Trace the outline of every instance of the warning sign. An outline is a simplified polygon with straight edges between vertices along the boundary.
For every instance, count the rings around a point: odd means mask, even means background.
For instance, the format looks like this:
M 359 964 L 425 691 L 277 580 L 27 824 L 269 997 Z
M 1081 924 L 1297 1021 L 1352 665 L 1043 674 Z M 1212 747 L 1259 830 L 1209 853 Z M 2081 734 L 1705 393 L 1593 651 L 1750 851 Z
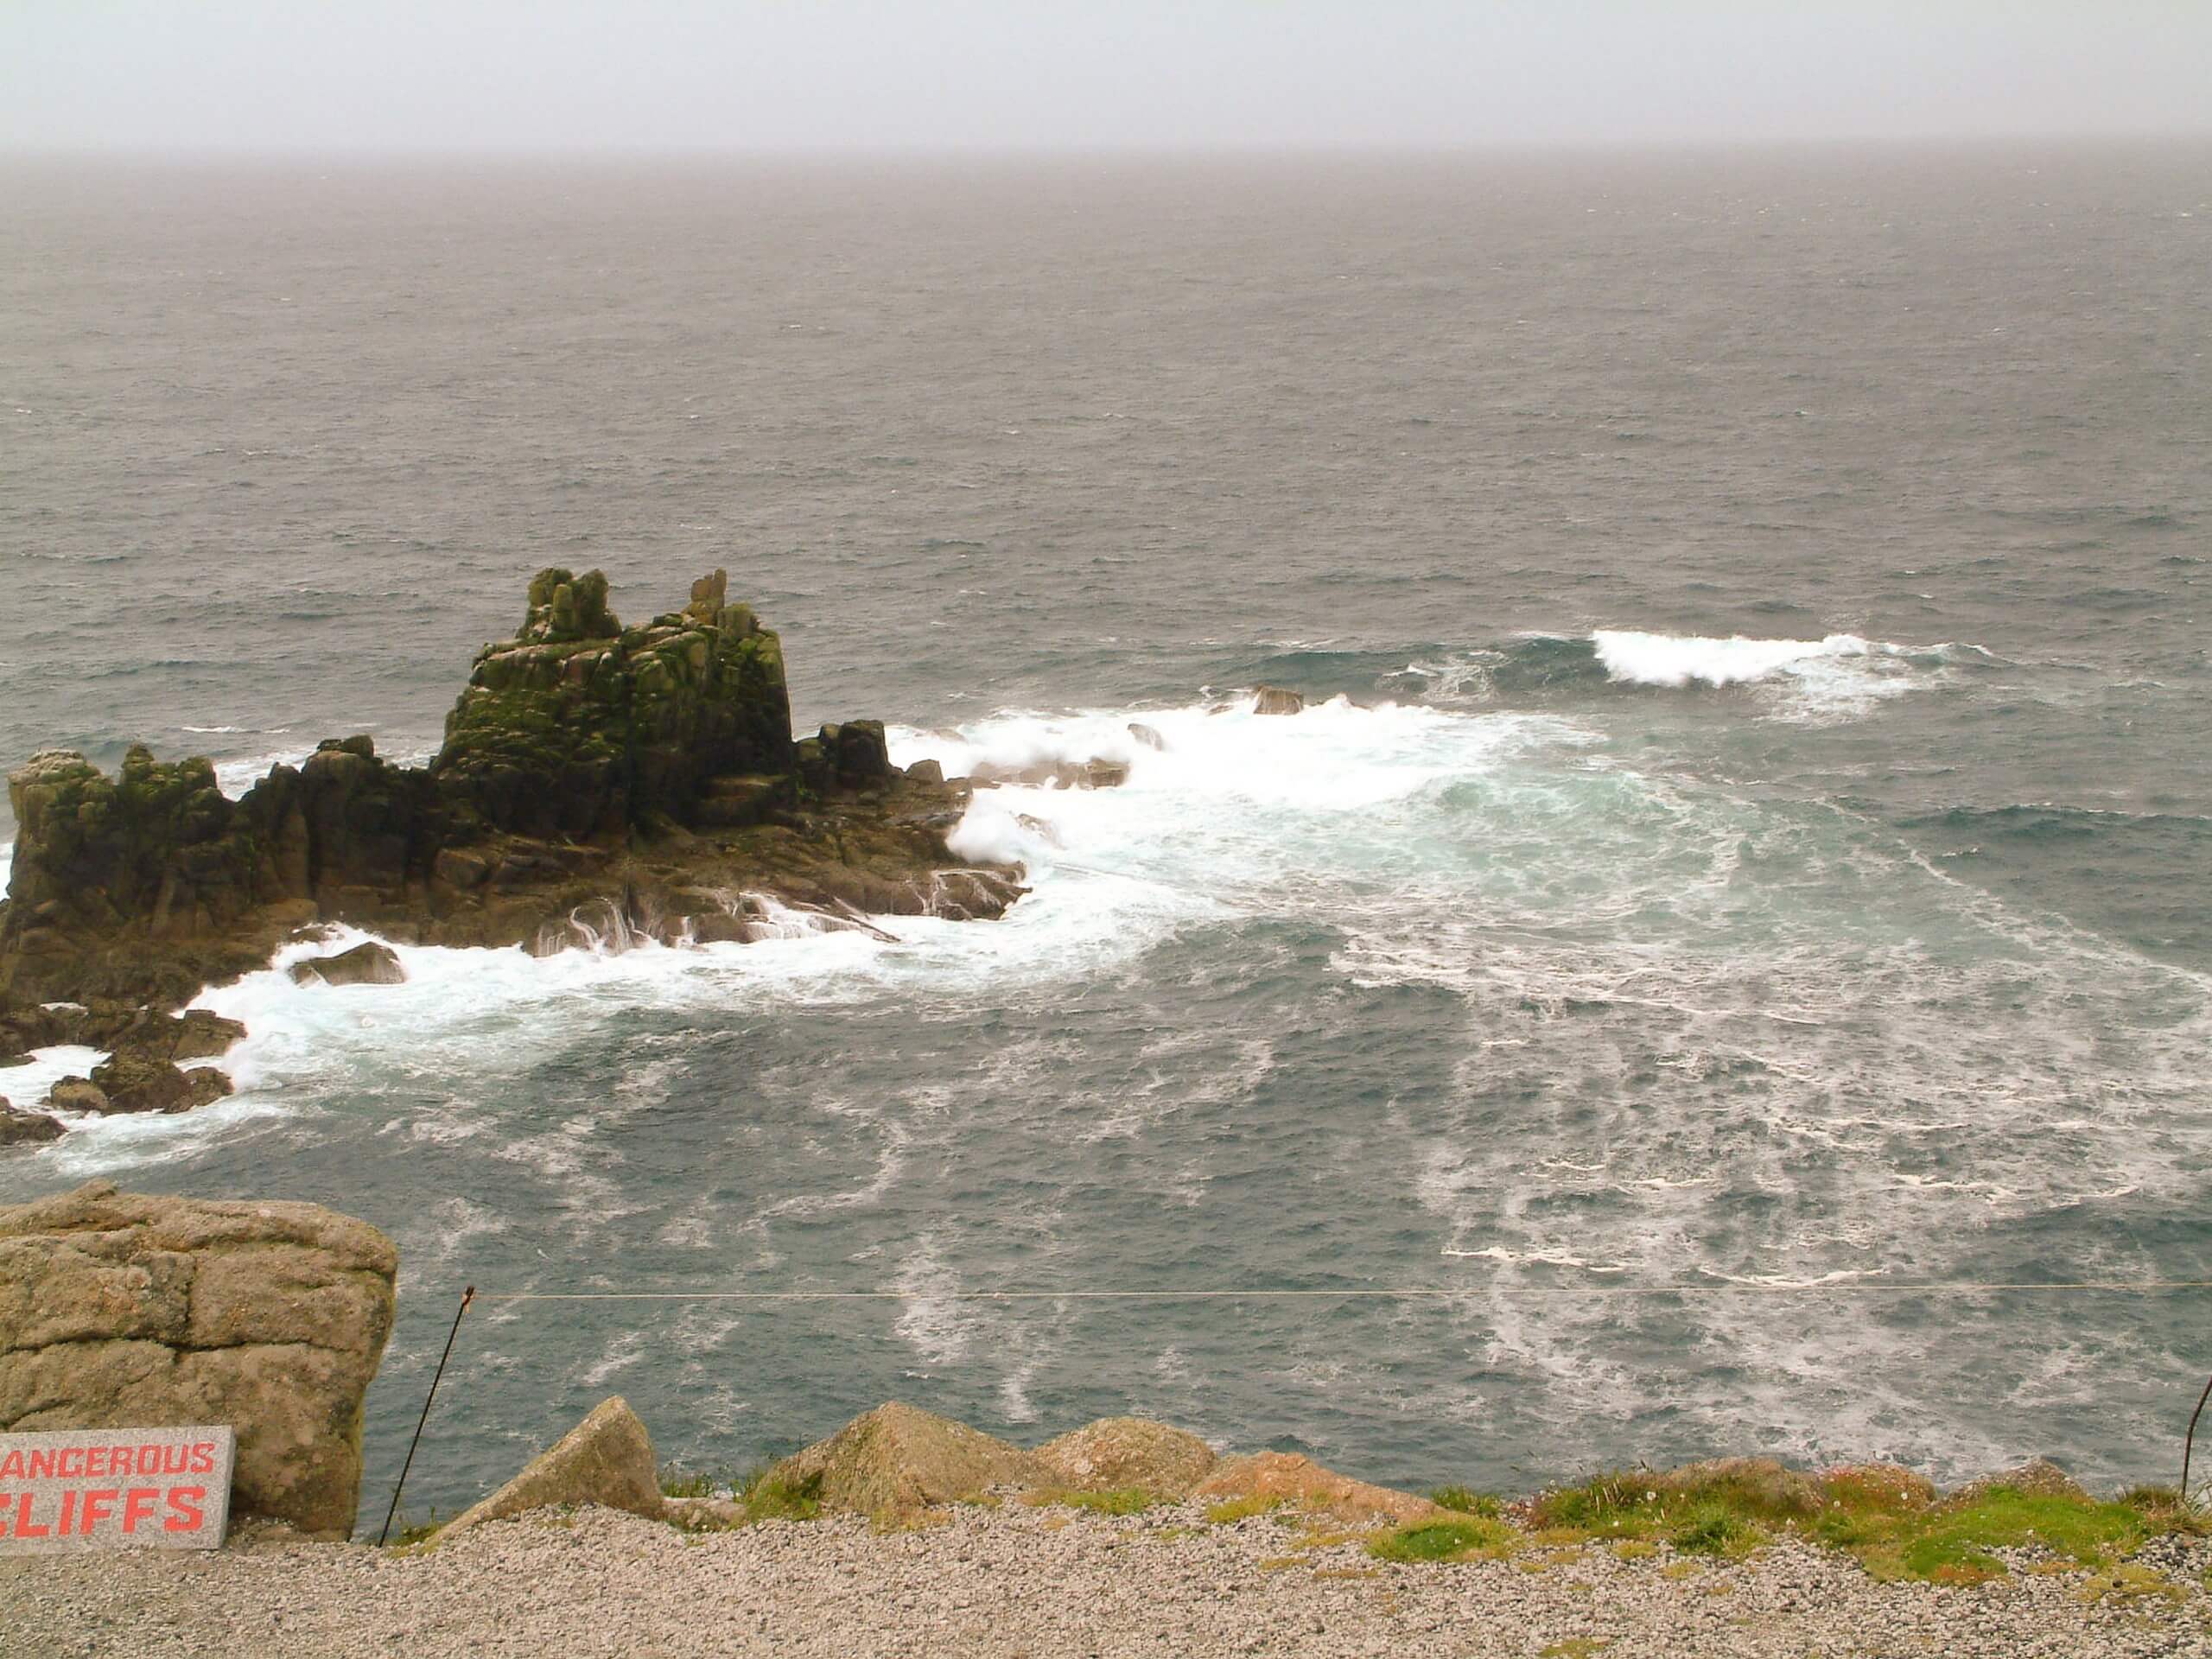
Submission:
M 103 1429 L 0 1434 L 0 1554 L 132 1548 L 209 1548 L 219 1546 L 225 1535 L 235 1452 L 233 1430 L 225 1427 Z

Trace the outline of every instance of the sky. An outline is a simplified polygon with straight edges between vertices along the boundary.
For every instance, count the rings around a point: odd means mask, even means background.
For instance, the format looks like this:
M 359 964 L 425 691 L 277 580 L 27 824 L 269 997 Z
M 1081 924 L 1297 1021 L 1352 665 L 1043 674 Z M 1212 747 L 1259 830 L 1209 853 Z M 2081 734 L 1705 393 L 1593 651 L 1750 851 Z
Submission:
M 1531 147 L 2212 131 L 2212 0 L 0 0 L 0 149 L 20 151 L 1122 149 Z

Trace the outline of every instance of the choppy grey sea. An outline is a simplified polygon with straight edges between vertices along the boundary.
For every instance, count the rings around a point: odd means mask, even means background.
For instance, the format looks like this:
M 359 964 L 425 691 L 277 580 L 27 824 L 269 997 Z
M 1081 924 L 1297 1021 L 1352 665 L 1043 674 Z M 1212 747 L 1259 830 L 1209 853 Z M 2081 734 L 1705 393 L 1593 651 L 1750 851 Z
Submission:
M 428 753 L 476 645 L 511 632 L 536 569 L 603 566 L 625 614 L 660 611 L 715 565 L 785 637 L 799 718 L 885 717 L 898 759 L 1126 758 L 1126 789 L 981 798 L 961 844 L 1028 861 L 1035 891 L 1003 922 L 554 959 L 409 949 L 407 987 L 308 992 L 269 972 L 204 997 L 250 1023 L 230 1102 L 185 1117 L 91 1123 L 0 1166 L 10 1201 L 101 1175 L 146 1190 L 318 1199 L 386 1228 L 403 1249 L 401 1323 L 370 1403 L 365 1514 L 378 1517 L 459 1290 L 887 1290 L 878 1302 L 497 1302 L 471 1313 L 409 1489 L 413 1513 L 463 1504 L 610 1392 L 628 1396 L 672 1460 L 748 1465 L 895 1395 L 1020 1438 L 1129 1410 L 1395 1482 L 1497 1484 L 1720 1451 L 1903 1459 L 1943 1475 L 2048 1452 L 2096 1482 L 2167 1478 L 2212 1349 L 2212 1296 L 1905 1292 L 1895 1285 L 2212 1278 L 2212 674 L 2202 611 L 2212 571 L 2212 149 L 2013 147 L 1944 151 L 1224 162 L 8 164 L 0 183 L 0 763 L 49 745 L 211 754 L 234 787 L 325 736 L 367 730 L 387 755 Z M 1442 1300 L 973 1301 L 963 1293 L 1201 1287 L 1452 1288 Z M 1304 693 L 1297 719 L 1209 711 L 1261 680 Z M 86 1055 L 0 1073 L 19 1104 Z

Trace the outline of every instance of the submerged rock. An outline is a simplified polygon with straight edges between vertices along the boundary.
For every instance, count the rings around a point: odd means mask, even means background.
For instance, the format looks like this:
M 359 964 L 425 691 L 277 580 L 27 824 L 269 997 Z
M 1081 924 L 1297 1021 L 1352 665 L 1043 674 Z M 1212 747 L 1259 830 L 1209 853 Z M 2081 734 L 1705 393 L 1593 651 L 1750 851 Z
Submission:
M 625 1510 L 652 1519 L 663 1518 L 666 1506 L 659 1488 L 657 1458 L 646 1427 L 620 1396 L 602 1402 L 563 1439 L 529 1464 L 519 1474 L 439 1530 L 438 1542 L 480 1522 L 550 1506 L 595 1504 Z
M 17 1109 L 0 1100 L 0 1147 L 44 1143 L 58 1140 L 66 1132 L 65 1126 L 52 1116 Z
M 978 763 L 968 779 L 973 787 L 988 788 L 1004 786 L 1070 789 L 1116 788 L 1128 781 L 1128 764 L 1099 756 L 1080 763 L 1065 760 L 1043 760 L 1020 766 L 1003 766 L 989 762 Z
M 1264 715 L 1290 715 L 1300 713 L 1304 707 L 1302 696 L 1295 691 L 1277 686 L 1262 684 L 1255 688 L 1253 713 Z
M 909 1516 L 932 1506 L 979 1497 L 995 1486 L 1041 1487 L 1050 1484 L 1049 1471 L 1035 1454 L 964 1425 L 893 1402 L 863 1414 L 830 1437 L 776 1465 L 769 1478 L 788 1488 L 812 1494 L 823 1507 L 886 1517 Z
M 362 1402 L 391 1327 L 397 1254 L 388 1238 L 365 1224 L 311 1204 L 209 1201 L 119 1193 L 111 1183 L 97 1182 L 28 1205 L 0 1209 L 0 1429 L 16 1431 L 227 1423 L 238 1429 L 233 1513 L 281 1520 L 314 1536 L 343 1539 L 354 1523 L 361 1469 Z
M 1363 1522 L 1387 1521 L 1400 1524 L 1439 1518 L 1446 1513 L 1428 1499 L 1363 1483 L 1330 1471 L 1301 1456 L 1274 1452 L 1223 1459 L 1208 1477 L 1194 1488 L 1192 1496 L 1206 1500 L 1249 1499 L 1284 1502 L 1299 1507 L 1325 1510 L 1348 1521 Z
M 1216 1467 L 1217 1453 L 1195 1434 L 1160 1423 L 1130 1416 L 1102 1419 L 1048 1441 L 1035 1454 L 1058 1485 L 1071 1489 L 1099 1491 L 1135 1489 L 1173 1498 L 1185 1497 Z
M 303 985 L 326 984 L 333 987 L 360 984 L 387 985 L 404 983 L 407 977 L 397 953 L 382 942 L 371 940 L 337 954 L 306 959 L 293 964 L 288 971 L 295 982 Z
M 1158 751 L 1164 751 L 1167 747 L 1164 737 L 1157 729 L 1147 724 L 1132 721 L 1128 723 L 1127 728 L 1132 737 L 1147 747 Z

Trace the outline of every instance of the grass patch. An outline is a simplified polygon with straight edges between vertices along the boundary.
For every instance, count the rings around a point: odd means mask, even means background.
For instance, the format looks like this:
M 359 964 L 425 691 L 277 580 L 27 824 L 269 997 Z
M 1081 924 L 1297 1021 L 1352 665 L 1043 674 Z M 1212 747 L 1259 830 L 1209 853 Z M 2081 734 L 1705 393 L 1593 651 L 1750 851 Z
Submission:
M 820 1516 L 819 1478 L 796 1483 L 777 1478 L 767 1468 L 743 1476 L 734 1485 L 734 1500 L 741 1513 L 741 1525 L 770 1520 L 810 1521 Z
M 2085 1503 L 2064 1497 L 2037 1497 L 1999 1486 L 1967 1505 L 1941 1506 L 1910 1518 L 1893 1538 L 1876 1541 L 1855 1552 L 1878 1575 L 1893 1566 L 1904 1576 L 1949 1583 L 1978 1582 L 2002 1574 L 2005 1567 L 1989 1551 L 2010 1548 L 2039 1548 L 2087 1567 L 2099 1567 L 2139 1545 L 2152 1532 L 2139 1511 L 2120 1503 Z
M 1205 1513 L 1208 1522 L 1215 1525 L 1232 1525 L 1249 1518 L 1274 1512 L 1287 1503 L 1287 1498 L 1250 1497 L 1222 1501 L 1208 1506 Z
M 1428 1492 L 1429 1500 L 1439 1507 L 1450 1511 L 1487 1518 L 1498 1518 L 1503 1513 L 1503 1501 L 1494 1494 L 1477 1491 L 1465 1486 L 1446 1485 Z
M 434 1506 L 425 1519 L 416 1522 L 404 1515 L 399 1517 L 390 1543 L 391 1548 L 409 1548 L 426 1542 L 454 1517 L 448 1516 L 442 1519 Z
M 659 1487 L 664 1497 L 671 1498 L 706 1498 L 726 1497 L 742 1489 L 747 1480 L 741 1473 L 727 1466 L 697 1471 L 679 1465 L 664 1465 L 659 1472 Z
M 1149 1489 L 1133 1487 L 1103 1491 L 1088 1491 L 1054 1489 L 1026 1494 L 1021 1501 L 1031 1505 L 1065 1507 L 1119 1516 L 1135 1515 L 1169 1501 Z
M 1667 1541 L 1675 1551 L 1685 1554 L 1739 1557 L 1768 1541 L 1765 1530 L 1721 1503 L 1708 1501 L 1682 1517 L 1668 1533 Z
M 1400 1562 L 1457 1560 L 1480 1551 L 1510 1548 L 1515 1539 L 1514 1529 L 1501 1521 L 1483 1517 L 1472 1517 L 1422 1522 L 1391 1529 L 1369 1541 L 1368 1552 L 1378 1559 Z

